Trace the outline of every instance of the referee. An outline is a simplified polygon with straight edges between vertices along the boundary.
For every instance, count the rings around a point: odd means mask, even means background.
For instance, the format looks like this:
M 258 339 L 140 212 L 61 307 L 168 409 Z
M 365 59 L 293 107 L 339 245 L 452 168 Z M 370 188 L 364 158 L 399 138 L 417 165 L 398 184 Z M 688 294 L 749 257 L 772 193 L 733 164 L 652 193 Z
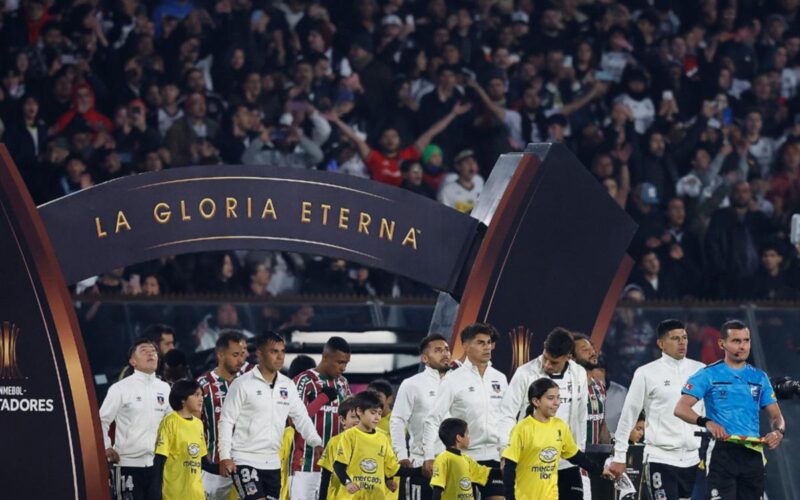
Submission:
M 706 428 L 713 437 L 706 454 L 707 486 L 706 499 L 711 500 L 760 500 L 764 492 L 764 474 L 763 445 L 747 442 L 740 438 L 754 438 L 759 436 L 759 409 L 766 409 L 770 419 L 772 431 L 763 436 L 764 443 L 771 449 L 776 449 L 784 437 L 785 423 L 767 375 L 746 362 L 751 350 L 750 330 L 739 320 L 732 320 L 722 324 L 720 346 L 724 351 L 724 359 L 710 365 L 689 378 L 682 391 L 682 395 L 675 408 L 674 414 L 686 422 Z M 707 418 L 699 416 L 691 407 L 699 400 L 704 400 Z

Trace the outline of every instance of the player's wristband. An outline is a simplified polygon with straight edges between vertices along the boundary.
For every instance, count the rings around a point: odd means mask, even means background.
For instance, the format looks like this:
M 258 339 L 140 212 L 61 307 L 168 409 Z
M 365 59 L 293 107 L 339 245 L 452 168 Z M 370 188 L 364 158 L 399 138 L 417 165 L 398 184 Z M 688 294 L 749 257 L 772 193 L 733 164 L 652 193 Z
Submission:
M 699 416 L 696 421 L 697 426 L 705 428 L 708 422 L 711 420 L 707 418 L 702 416 Z
M 783 436 L 785 436 L 785 429 L 779 428 L 778 429 L 774 429 L 775 431 L 780 433 Z

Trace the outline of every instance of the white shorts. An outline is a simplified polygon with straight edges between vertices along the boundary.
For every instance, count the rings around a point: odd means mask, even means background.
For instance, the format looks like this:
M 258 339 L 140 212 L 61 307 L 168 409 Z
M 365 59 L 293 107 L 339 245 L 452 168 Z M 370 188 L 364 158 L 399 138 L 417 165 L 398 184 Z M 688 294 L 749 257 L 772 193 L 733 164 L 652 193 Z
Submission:
M 321 472 L 304 472 L 296 471 L 290 478 L 290 500 L 315 500 L 319 498 L 319 492 L 321 480 Z
M 212 474 L 203 470 L 201 473 L 201 477 L 206 495 L 206 500 L 228 500 L 230 494 L 233 489 L 233 482 L 231 478 L 226 478 L 220 475 Z

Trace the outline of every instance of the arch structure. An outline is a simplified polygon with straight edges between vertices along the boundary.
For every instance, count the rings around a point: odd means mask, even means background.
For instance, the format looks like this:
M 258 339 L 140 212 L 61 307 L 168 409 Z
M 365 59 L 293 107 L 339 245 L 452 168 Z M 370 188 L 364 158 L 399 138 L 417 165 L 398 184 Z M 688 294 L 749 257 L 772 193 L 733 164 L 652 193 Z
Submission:
M 255 249 L 317 254 L 383 269 L 428 285 L 441 291 L 431 330 L 451 335 L 454 352 L 460 353 L 459 331 L 474 321 L 491 322 L 502 333 L 493 356 L 495 365 L 509 373 L 540 351 L 544 336 L 556 325 L 589 333 L 600 344 L 633 261 L 624 253 L 637 227 L 566 148 L 558 144 L 533 144 L 524 151 L 500 156 L 471 215 L 466 215 L 405 190 L 337 173 L 262 166 L 199 166 L 131 176 L 104 183 L 35 207 L 5 146 L 0 145 L 0 271 L 5 278 L 0 295 L 0 426 L 14 430 L 4 452 L 15 460 L 6 465 L 6 474 L 17 479 L 7 487 L 14 497 L 57 498 L 108 498 L 107 475 L 93 381 L 66 285 L 120 267 L 166 256 L 197 251 Z M 51 460 L 47 481 L 41 481 L 42 449 Z

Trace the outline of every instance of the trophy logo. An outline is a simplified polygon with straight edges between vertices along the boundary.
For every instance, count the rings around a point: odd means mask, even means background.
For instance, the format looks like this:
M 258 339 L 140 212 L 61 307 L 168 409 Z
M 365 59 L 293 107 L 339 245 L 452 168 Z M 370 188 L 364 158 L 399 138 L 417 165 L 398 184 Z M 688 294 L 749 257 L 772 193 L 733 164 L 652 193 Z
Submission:
M 512 329 L 508 334 L 512 348 L 511 365 L 511 371 L 512 373 L 523 364 L 530 360 L 530 353 L 531 341 L 533 337 L 533 332 L 529 329 L 523 326 L 519 326 Z
M 19 335 L 19 328 L 13 323 L 9 321 L 3 321 L 0 333 L 0 380 L 17 379 L 24 378 L 19 368 L 16 349 Z

